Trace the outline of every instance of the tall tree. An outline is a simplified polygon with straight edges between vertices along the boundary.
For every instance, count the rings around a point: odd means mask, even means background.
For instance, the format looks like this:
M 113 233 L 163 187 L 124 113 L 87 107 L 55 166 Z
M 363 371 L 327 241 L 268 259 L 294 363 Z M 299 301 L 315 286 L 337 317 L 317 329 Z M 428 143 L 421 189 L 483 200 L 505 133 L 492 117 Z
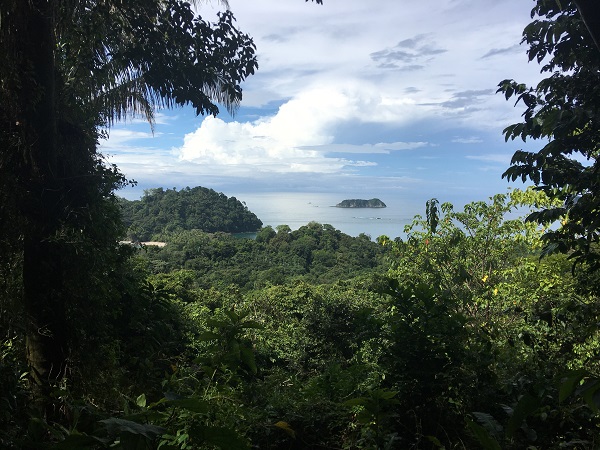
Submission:
M 600 147 L 600 54 L 589 33 L 574 1 L 538 0 L 531 14 L 536 18 L 524 29 L 523 42 L 527 44 L 529 60 L 535 60 L 542 64 L 541 72 L 549 75 L 532 88 L 509 79 L 501 82 L 499 90 L 508 98 L 514 97 L 524 104 L 523 120 L 506 128 L 504 132 L 506 139 L 543 140 L 543 147 L 537 152 L 516 151 L 510 165 L 504 176 L 510 180 L 529 180 L 552 198 L 563 201 L 561 206 L 546 208 L 531 215 L 528 220 L 546 223 L 560 220 L 560 228 L 549 230 L 545 235 L 547 253 L 557 251 L 570 252 L 577 261 L 585 260 L 596 265 L 600 262 L 597 246 L 600 236 L 600 163 L 598 159 Z
M 106 165 L 96 150 L 102 128 L 130 113 L 142 113 L 151 120 L 155 108 L 191 104 L 198 114 L 218 114 L 218 102 L 233 111 L 242 99 L 240 83 L 257 68 L 255 48 L 251 38 L 237 30 L 231 12 L 220 13 L 217 23 L 210 23 L 195 15 L 189 3 L 179 0 L 29 0 L 3 2 L 0 8 L 0 52 L 3 62 L 0 68 L 0 195 L 10 201 L 0 214 L 0 225 L 19 240 L 13 251 L 23 256 L 21 272 L 14 277 L 22 279 L 22 296 L 26 318 L 27 354 L 35 393 L 46 413 L 51 413 L 45 401 L 54 385 L 66 375 L 69 351 L 68 332 L 69 307 L 85 299 L 85 294 L 71 285 L 91 287 L 101 279 L 113 260 L 119 231 L 119 222 L 113 190 L 125 181 L 116 168 Z

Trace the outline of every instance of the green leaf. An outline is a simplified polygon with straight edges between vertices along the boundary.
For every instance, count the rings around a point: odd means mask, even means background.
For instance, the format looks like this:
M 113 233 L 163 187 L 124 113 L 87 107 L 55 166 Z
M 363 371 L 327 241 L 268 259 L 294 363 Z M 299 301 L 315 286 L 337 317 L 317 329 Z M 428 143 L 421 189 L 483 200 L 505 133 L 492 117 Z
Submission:
M 579 370 L 570 374 L 562 379 L 559 389 L 559 402 L 564 402 L 575 390 L 578 385 L 585 375 L 585 371 Z
M 255 361 L 255 356 L 253 350 L 247 347 L 240 346 L 240 355 L 241 359 L 245 365 L 249 367 L 253 374 L 257 374 L 257 367 Z
M 231 323 L 216 319 L 207 319 L 206 323 L 209 327 L 220 328 L 226 328 L 231 327 Z
M 284 421 L 278 421 L 278 422 L 274 424 L 274 426 L 282 430 L 287 434 L 293 438 L 295 439 L 296 435 L 295 431 L 294 431 L 288 423 Z
M 138 396 L 136 400 L 136 404 L 140 407 L 146 407 L 146 398 L 145 394 L 142 394 Z
M 482 446 L 484 450 L 502 450 L 500 445 L 495 438 L 492 437 L 488 431 L 483 427 L 470 420 L 467 420 L 467 425 L 469 429 Z
M 242 328 L 246 328 L 263 329 L 264 327 L 262 324 L 256 321 L 252 320 L 248 320 L 240 324 L 241 329 Z
M 509 420 L 507 427 L 507 432 L 510 436 L 514 436 L 516 432 L 521 426 L 526 418 L 534 412 L 540 407 L 540 400 L 526 393 L 519 401 L 514 409 L 513 413 Z
M 190 435 L 204 443 L 216 446 L 224 450 L 247 450 L 250 448 L 247 442 L 233 430 L 225 427 L 212 427 L 200 425 L 197 425 L 190 430 Z
M 385 389 L 378 389 L 374 391 L 373 390 L 372 397 L 378 399 L 383 399 L 387 400 L 391 399 L 397 395 L 398 393 L 397 391 L 393 391 Z
M 201 341 L 208 341 L 217 340 L 221 338 L 222 337 L 218 334 L 213 332 L 207 331 L 205 331 L 195 338 Z
M 235 323 L 236 322 L 240 320 L 240 316 L 234 311 L 232 310 L 226 310 L 224 313 L 229 317 L 231 321 Z
M 205 401 L 198 398 L 190 397 L 191 398 L 186 398 L 168 401 L 165 403 L 169 406 L 173 406 L 182 408 L 192 412 L 201 413 L 207 413 L 209 410 L 209 404 Z
M 113 436 L 122 434 L 123 433 L 128 433 L 136 435 L 140 435 L 150 440 L 155 438 L 165 432 L 164 428 L 149 424 L 141 424 L 128 420 L 117 418 L 111 418 L 98 421 L 105 425 L 108 433 Z
M 473 412 L 473 414 L 477 419 L 481 423 L 485 429 L 492 433 L 496 434 L 502 431 L 503 429 L 502 425 L 490 414 L 481 412 Z
M 84 450 L 90 448 L 96 448 L 99 443 L 104 444 L 108 444 L 113 440 L 106 439 L 102 439 L 97 437 L 84 434 L 73 433 L 68 436 L 62 441 L 56 444 L 51 448 L 54 450 Z
M 148 405 L 148 408 L 155 408 L 155 407 L 168 401 L 169 400 L 165 397 L 162 398 L 156 402 L 154 402 Z
M 594 412 L 598 412 L 600 409 L 600 380 L 596 379 L 586 380 L 586 382 L 580 387 L 580 391 L 584 400 L 585 400 L 587 404 Z
M 342 403 L 346 406 L 351 406 L 349 407 L 358 406 L 363 406 L 367 405 L 370 401 L 371 400 L 365 397 L 359 397 L 357 398 L 350 399 Z
M 429 436 L 425 436 L 430 442 L 434 444 L 437 448 L 442 450 L 445 449 L 445 446 L 440 442 L 438 438 L 434 436 L 428 435 Z

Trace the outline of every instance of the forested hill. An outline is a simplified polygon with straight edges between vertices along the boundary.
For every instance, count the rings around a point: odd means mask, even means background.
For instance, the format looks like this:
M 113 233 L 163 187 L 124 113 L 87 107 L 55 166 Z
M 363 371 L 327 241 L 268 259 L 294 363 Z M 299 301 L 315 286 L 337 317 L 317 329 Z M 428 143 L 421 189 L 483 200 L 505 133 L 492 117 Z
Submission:
M 121 199 L 123 220 L 128 229 L 128 237 L 142 241 L 151 240 L 153 235 L 171 231 L 196 229 L 208 232 L 215 232 L 219 231 L 233 233 L 258 230 L 262 227 L 262 223 L 255 214 L 249 211 L 247 207 L 234 197 L 228 197 L 209 188 L 199 187 L 191 188 L 187 187 L 181 190 L 157 188 L 145 191 L 144 195 L 140 200 L 132 201 Z

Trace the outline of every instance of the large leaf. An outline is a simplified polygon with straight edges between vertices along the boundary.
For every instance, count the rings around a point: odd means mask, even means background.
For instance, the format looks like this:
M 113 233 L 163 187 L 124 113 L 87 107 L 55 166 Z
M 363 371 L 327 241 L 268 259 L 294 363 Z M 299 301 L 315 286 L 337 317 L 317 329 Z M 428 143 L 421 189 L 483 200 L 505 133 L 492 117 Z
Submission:
M 123 433 L 129 433 L 135 435 L 139 435 L 143 436 L 149 440 L 152 440 L 165 432 L 165 429 L 151 424 L 142 424 L 127 420 L 113 417 L 114 418 L 105 419 L 98 422 L 102 423 L 105 426 L 109 435 L 114 436 L 120 435 Z
M 264 327 L 262 324 L 256 321 L 252 320 L 248 320 L 240 324 L 241 329 L 242 328 L 246 328 L 263 329 Z
M 241 359 L 246 366 L 255 374 L 257 373 L 257 368 L 255 360 L 255 356 L 253 350 L 249 348 L 244 346 L 240 346 L 240 355 Z
M 365 397 L 359 397 L 351 399 L 350 399 L 342 403 L 346 406 L 354 407 L 355 406 L 364 406 L 368 404 L 371 400 Z
M 235 323 L 239 321 L 242 317 L 242 315 L 246 315 L 244 313 L 238 314 L 235 311 L 231 310 L 227 310 L 223 312 L 230 318 L 230 320 L 234 323 Z
M 205 331 L 197 336 L 196 339 L 200 341 L 211 341 L 220 339 L 222 337 L 218 334 L 213 332 L 207 331 Z
M 486 430 L 487 430 L 491 433 L 496 434 L 500 433 L 503 429 L 502 425 L 490 414 L 481 412 L 473 412 L 473 414 Z
M 206 413 L 209 411 L 209 407 L 208 403 L 202 400 L 197 398 L 192 397 L 190 398 L 185 398 L 174 400 L 170 400 L 165 403 L 169 406 L 173 406 L 182 408 L 192 412 L 201 413 Z
M 284 421 L 279 421 L 274 424 L 274 426 L 282 430 L 287 434 L 293 438 L 295 439 L 296 435 L 295 431 L 291 428 L 290 424 Z
M 514 409 L 507 426 L 507 431 L 510 436 L 514 436 L 516 432 L 521 426 L 526 418 L 534 412 L 540 407 L 540 400 L 526 393 L 519 401 Z
M 213 427 L 201 425 L 197 425 L 190 430 L 190 436 L 206 444 L 215 446 L 225 450 L 247 450 L 250 448 L 246 440 L 244 439 L 233 430 L 225 427 Z
M 570 373 L 561 380 L 559 391 L 559 402 L 564 402 L 575 390 L 585 375 L 585 371 L 580 370 Z
M 600 409 L 600 379 L 589 379 L 584 382 L 579 388 L 578 390 L 587 404 L 594 412 L 598 412 Z
M 207 319 L 206 323 L 209 327 L 220 328 L 227 328 L 231 327 L 231 322 L 229 322 L 212 318 L 208 318 L 210 319 Z
M 399 392 L 386 389 L 377 389 L 372 392 L 371 396 L 376 399 L 390 400 L 398 394 L 398 393 Z
M 98 444 L 108 444 L 112 440 L 102 439 L 97 437 L 84 434 L 73 433 L 68 436 L 62 441 L 56 444 L 51 448 L 54 450 L 84 450 L 88 449 L 97 448 Z
M 482 446 L 484 450 L 502 450 L 500 445 L 496 439 L 492 437 L 488 431 L 482 426 L 477 424 L 471 420 L 467 420 L 467 425 L 469 429 Z

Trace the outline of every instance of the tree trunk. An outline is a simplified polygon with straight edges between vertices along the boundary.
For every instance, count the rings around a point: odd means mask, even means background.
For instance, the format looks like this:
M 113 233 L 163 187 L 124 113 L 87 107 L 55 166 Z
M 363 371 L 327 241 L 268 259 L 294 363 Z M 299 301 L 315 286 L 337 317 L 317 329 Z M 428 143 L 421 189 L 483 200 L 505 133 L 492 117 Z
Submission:
M 27 318 L 26 347 L 34 397 L 43 414 L 50 419 L 56 412 L 50 399 L 51 390 L 65 376 L 67 351 L 66 344 L 66 326 L 60 250 L 53 238 L 60 226 L 60 203 L 61 193 L 58 166 L 54 50 L 55 46 L 54 23 L 54 10 L 55 0 L 31 0 L 20 3 L 25 12 L 21 17 L 24 22 L 19 34 L 22 55 L 23 71 L 22 89 L 19 93 L 22 106 L 23 127 L 27 138 L 20 182 L 23 190 L 23 214 L 26 225 L 23 231 L 23 291 L 25 310 Z
M 50 400 L 51 391 L 55 385 L 59 384 L 66 373 L 66 359 L 67 355 L 66 340 L 66 326 L 65 311 L 62 292 L 62 285 L 60 265 L 60 257 L 54 249 L 54 244 L 46 241 L 40 236 L 26 236 L 24 246 L 23 277 L 25 308 L 28 317 L 26 341 L 27 357 L 30 370 L 34 399 L 46 415 L 53 416 L 55 411 Z
M 574 0 L 575 3 L 582 17 L 584 22 L 594 41 L 598 49 L 600 50 L 600 6 L 596 0 Z

